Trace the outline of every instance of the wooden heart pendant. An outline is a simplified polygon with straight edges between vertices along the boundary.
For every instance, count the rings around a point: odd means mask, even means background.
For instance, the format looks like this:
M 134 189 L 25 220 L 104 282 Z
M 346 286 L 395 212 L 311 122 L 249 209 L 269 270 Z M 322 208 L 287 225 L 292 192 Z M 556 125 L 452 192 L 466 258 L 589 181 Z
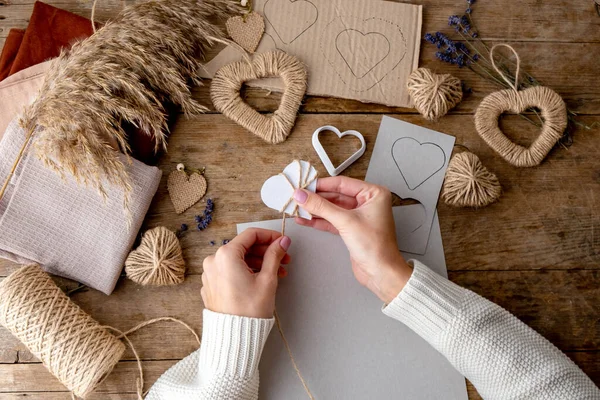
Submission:
M 307 88 L 307 74 L 304 64 L 295 57 L 280 51 L 257 54 L 252 61 L 243 60 L 226 65 L 217 71 L 212 81 L 210 90 L 211 98 L 216 109 L 232 120 L 269 143 L 276 144 L 285 141 L 292 129 L 296 119 L 297 113 Z M 280 77 L 284 84 L 284 90 L 279 108 L 271 115 L 263 115 L 252 108 L 241 98 L 240 91 L 244 83 L 250 80 L 269 77 Z
M 190 176 L 182 169 L 178 169 L 169 174 L 167 186 L 169 194 L 177 215 L 182 213 L 191 207 L 204 197 L 207 189 L 207 183 L 205 178 L 201 174 L 194 172 Z

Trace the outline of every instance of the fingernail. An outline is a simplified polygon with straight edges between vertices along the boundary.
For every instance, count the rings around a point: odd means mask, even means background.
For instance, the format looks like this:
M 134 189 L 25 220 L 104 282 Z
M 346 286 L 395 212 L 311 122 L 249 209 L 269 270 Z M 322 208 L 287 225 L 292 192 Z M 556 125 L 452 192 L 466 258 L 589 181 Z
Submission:
M 280 240 L 280 246 L 286 251 L 288 250 L 291 244 L 291 240 L 289 237 L 285 236 Z
M 287 270 L 280 266 L 278 270 L 278 276 L 279 278 L 283 278 L 287 276 Z
M 306 202 L 308 195 L 308 193 L 303 190 L 299 189 L 296 189 L 294 193 L 294 201 L 295 199 L 298 203 L 303 204 Z

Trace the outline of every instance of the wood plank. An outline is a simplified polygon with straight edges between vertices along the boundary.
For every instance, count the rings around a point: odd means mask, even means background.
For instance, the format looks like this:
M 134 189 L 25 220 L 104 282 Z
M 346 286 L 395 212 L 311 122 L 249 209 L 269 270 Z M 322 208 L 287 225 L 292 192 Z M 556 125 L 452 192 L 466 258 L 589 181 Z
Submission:
M 41 398 L 48 400 L 66 399 L 65 388 L 40 364 L 20 364 L 8 365 L 0 365 L 0 388 L 11 388 L 0 392 L 0 400 L 6 400 L 24 397 Z M 135 383 L 138 376 L 137 367 L 134 362 L 120 362 L 113 372 L 90 399 L 130 399 L 135 389 Z M 600 373 L 597 361 L 598 353 L 585 353 L 577 352 L 568 354 L 596 384 L 600 384 Z M 145 389 L 149 388 L 153 382 L 177 360 L 143 362 Z M 467 386 L 470 400 L 481 399 L 472 385 L 468 382 Z
M 503 40 L 569 42 L 600 42 L 600 19 L 595 11 L 593 1 L 554 0 L 541 2 L 536 0 L 508 0 L 500 2 L 479 2 L 474 7 L 474 18 L 482 36 L 486 38 L 499 38 Z M 466 7 L 466 3 L 449 0 L 409 0 L 402 2 L 423 5 L 423 32 L 435 31 L 452 32 L 447 22 L 449 16 L 463 13 Z M 6 37 L 9 28 L 26 28 L 33 6 L 34 0 L 0 0 L 0 38 Z M 91 1 L 87 2 L 60 0 L 49 0 L 45 2 L 89 18 L 91 11 Z M 123 8 L 123 2 L 115 0 L 105 0 L 97 3 L 97 20 L 102 21 L 114 16 Z
M 600 203 L 595 199 L 600 187 L 596 164 L 598 131 L 576 131 L 574 145 L 567 149 L 558 146 L 540 167 L 524 169 L 511 166 L 494 153 L 476 133 L 470 116 L 452 115 L 437 123 L 424 122 L 420 116 L 402 115 L 401 119 L 455 135 L 458 143 L 466 146 L 479 155 L 485 165 L 497 174 L 504 190 L 503 196 L 498 203 L 480 210 L 451 208 L 440 202 L 439 211 L 449 270 L 485 270 L 598 269 L 600 264 Z M 323 177 L 326 173 L 310 143 L 313 130 L 325 124 L 333 124 L 342 129 L 356 129 L 364 133 L 367 143 L 367 154 L 347 170 L 346 174 L 356 178 L 364 178 L 381 119 L 380 115 L 300 115 L 294 131 L 283 145 L 268 145 L 222 115 L 205 115 L 192 120 L 180 119 L 170 140 L 170 152 L 163 157 L 160 166 L 165 173 L 147 218 L 145 227 L 163 225 L 175 231 L 183 222 L 193 227 L 193 216 L 202 212 L 203 202 L 179 216 L 175 214 L 166 189 L 167 175 L 180 162 L 197 167 L 206 166 L 209 187 L 207 196 L 215 199 L 215 220 L 208 230 L 201 232 L 191 229 L 181 240 L 191 273 L 200 273 L 202 260 L 214 251 L 209 241 L 220 242 L 235 235 L 235 224 L 246 221 L 280 218 L 278 214 L 262 205 L 259 195 L 260 187 L 266 178 L 278 172 L 293 158 L 303 158 L 313 162 Z M 503 124 L 508 135 L 523 143 L 535 134 L 531 125 L 515 116 L 508 116 Z M 3 259 L 0 263 L 0 276 L 5 276 L 17 267 Z M 600 117 L 585 117 L 587 123 L 600 121 Z
M 600 351 L 600 311 L 596 306 L 600 298 L 600 270 L 574 270 L 570 271 L 472 271 L 450 272 L 450 279 L 460 285 L 472 290 L 504 307 L 556 345 L 562 351 Z M 195 274 L 188 276 L 182 285 L 172 288 L 141 288 L 127 279 L 122 279 L 111 296 L 106 296 L 94 290 L 90 290 L 72 295 L 73 300 L 101 323 L 123 330 L 128 329 L 146 320 L 163 316 L 172 316 L 183 320 L 200 333 L 202 325 L 201 275 Z M 145 360 L 180 359 L 198 348 L 191 334 L 177 324 L 162 323 L 155 326 L 150 326 L 131 336 L 132 341 L 141 358 Z M 0 341 L 5 359 L 0 359 L 0 363 L 31 362 L 37 361 L 19 341 L 0 326 Z M 134 359 L 129 349 L 123 358 L 130 360 Z

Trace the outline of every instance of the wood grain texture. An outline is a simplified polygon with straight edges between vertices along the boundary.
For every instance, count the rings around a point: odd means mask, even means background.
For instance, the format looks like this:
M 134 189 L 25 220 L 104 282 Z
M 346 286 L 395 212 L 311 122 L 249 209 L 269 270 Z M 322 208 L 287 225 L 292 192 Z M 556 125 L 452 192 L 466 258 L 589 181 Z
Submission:
M 264 179 L 278 172 L 293 158 L 312 160 L 323 177 L 326 173 L 310 143 L 313 130 L 325 124 L 361 131 L 367 141 L 367 153 L 343 174 L 363 179 L 383 113 L 456 136 L 458 142 L 477 154 L 489 169 L 497 174 L 505 192 L 498 203 L 480 210 L 455 209 L 440 203 L 439 214 L 450 279 L 502 305 L 565 352 L 600 386 L 600 223 L 600 165 L 598 161 L 600 129 L 574 131 L 574 145 L 566 149 L 557 146 L 541 166 L 524 170 L 510 166 L 485 145 L 475 131 L 472 116 L 482 98 L 498 89 L 470 71 L 436 61 L 433 46 L 423 43 L 419 65 L 457 76 L 474 90 L 451 114 L 435 124 L 424 120 L 413 109 L 393 108 L 349 100 L 317 97 L 306 97 L 295 129 L 287 141 L 277 146 L 270 146 L 216 112 L 210 103 L 208 85 L 193 89 L 195 99 L 211 108 L 209 114 L 189 120 L 180 117 L 171 137 L 169 151 L 159 165 L 165 174 L 143 229 L 163 225 L 175 230 L 183 223 L 193 224 L 193 216 L 202 212 L 204 201 L 178 217 L 168 198 L 165 185 L 168 174 L 179 161 L 193 167 L 207 167 L 208 197 L 215 199 L 214 221 L 204 233 L 191 229 L 181 240 L 189 268 L 186 282 L 175 288 L 143 288 L 122 277 L 113 295 L 107 296 L 91 289 L 74 293 L 72 299 L 101 323 L 125 330 L 144 320 L 165 315 L 184 319 L 199 333 L 202 327 L 202 301 L 200 297 L 202 260 L 219 246 L 222 240 L 235 236 L 235 223 L 280 217 L 262 205 L 258 193 Z M 521 55 L 524 68 L 563 96 L 569 108 L 583 115 L 579 120 L 585 124 L 600 123 L 600 20 L 591 1 L 551 0 L 498 1 L 477 2 L 474 15 L 482 36 L 492 42 L 509 41 Z M 29 398 L 51 400 L 70 399 L 70 395 L 17 339 L 0 327 L 0 400 Z M 143 361 L 147 388 L 163 371 L 198 347 L 191 335 L 182 327 L 165 323 L 147 328 L 131 337 Z M 93 399 L 134 400 L 137 369 L 130 349 Z M 424 6 L 424 32 L 440 30 L 451 34 L 446 17 L 464 12 L 465 2 L 452 0 L 408 0 Z M 0 0 L 0 47 L 11 28 L 26 28 L 35 0 Z M 529 143 L 537 133 L 534 127 L 516 116 L 506 116 L 500 124 L 510 138 L 522 144 Z M 245 89 L 245 99 L 261 113 L 277 109 L 281 95 L 258 89 Z M 89 18 L 92 1 L 51 0 L 46 2 Z M 128 1 L 99 0 L 96 20 L 103 21 L 116 15 Z M 352 151 L 352 143 L 330 140 L 327 144 L 339 157 Z M 18 266 L 0 259 L 0 281 Z M 57 278 L 58 284 L 67 290 L 77 287 L 75 282 Z M 470 399 L 481 399 L 471 384 L 467 385 Z

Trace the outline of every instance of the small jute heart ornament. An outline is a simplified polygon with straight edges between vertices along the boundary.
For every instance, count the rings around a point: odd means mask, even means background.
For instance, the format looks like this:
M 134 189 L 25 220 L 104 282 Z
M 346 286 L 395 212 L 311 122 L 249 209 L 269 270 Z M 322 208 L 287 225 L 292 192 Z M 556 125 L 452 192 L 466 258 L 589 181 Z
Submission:
M 281 51 L 275 51 L 255 55 L 252 61 L 244 60 L 226 65 L 217 71 L 212 81 L 210 91 L 211 98 L 216 109 L 232 120 L 269 143 L 276 144 L 285 141 L 294 125 L 298 111 L 307 88 L 307 74 L 304 64 L 297 58 Z M 284 90 L 279 108 L 271 115 L 263 115 L 252 108 L 241 98 L 240 91 L 244 83 L 250 80 L 269 77 L 280 77 L 284 84 Z
M 263 17 L 259 14 L 253 11 L 243 16 L 235 16 L 228 19 L 226 23 L 226 28 L 228 33 L 231 38 L 245 50 L 250 53 L 254 53 L 260 42 L 265 30 L 265 25 Z
M 489 146 L 511 164 L 520 167 L 530 167 L 539 165 L 562 136 L 567 125 L 567 112 L 565 103 L 559 95 L 550 88 L 541 86 L 533 86 L 521 91 L 518 90 L 518 81 L 520 61 L 518 54 L 511 46 L 503 44 L 493 46 L 490 52 L 490 57 L 493 67 L 512 88 L 493 93 L 484 98 L 476 110 L 475 119 L 475 125 L 479 134 Z M 516 144 L 506 137 L 499 127 L 498 122 L 500 115 L 506 111 L 510 111 L 518 114 L 532 107 L 539 109 L 543 120 L 540 134 L 528 148 Z M 507 47 L 515 53 L 517 64 L 514 83 L 503 74 L 495 65 L 493 55 L 494 50 L 500 46 Z
M 200 174 L 194 171 L 190 176 L 185 171 L 185 167 L 178 165 L 177 170 L 172 172 L 168 178 L 168 192 L 177 214 L 181 214 L 202 199 L 206 193 L 207 187 L 206 179 Z
M 461 80 L 449 74 L 437 74 L 426 68 L 418 68 L 410 74 L 407 84 L 408 91 L 416 109 L 425 119 L 434 121 L 445 115 L 462 100 L 462 94 L 463 96 Z
M 454 155 L 450 161 L 447 169 L 442 191 L 442 197 L 445 203 L 452 206 L 461 207 L 484 207 L 498 200 L 501 194 L 502 189 L 497 177 L 484 166 L 479 158 L 474 154 L 468 151 Z

